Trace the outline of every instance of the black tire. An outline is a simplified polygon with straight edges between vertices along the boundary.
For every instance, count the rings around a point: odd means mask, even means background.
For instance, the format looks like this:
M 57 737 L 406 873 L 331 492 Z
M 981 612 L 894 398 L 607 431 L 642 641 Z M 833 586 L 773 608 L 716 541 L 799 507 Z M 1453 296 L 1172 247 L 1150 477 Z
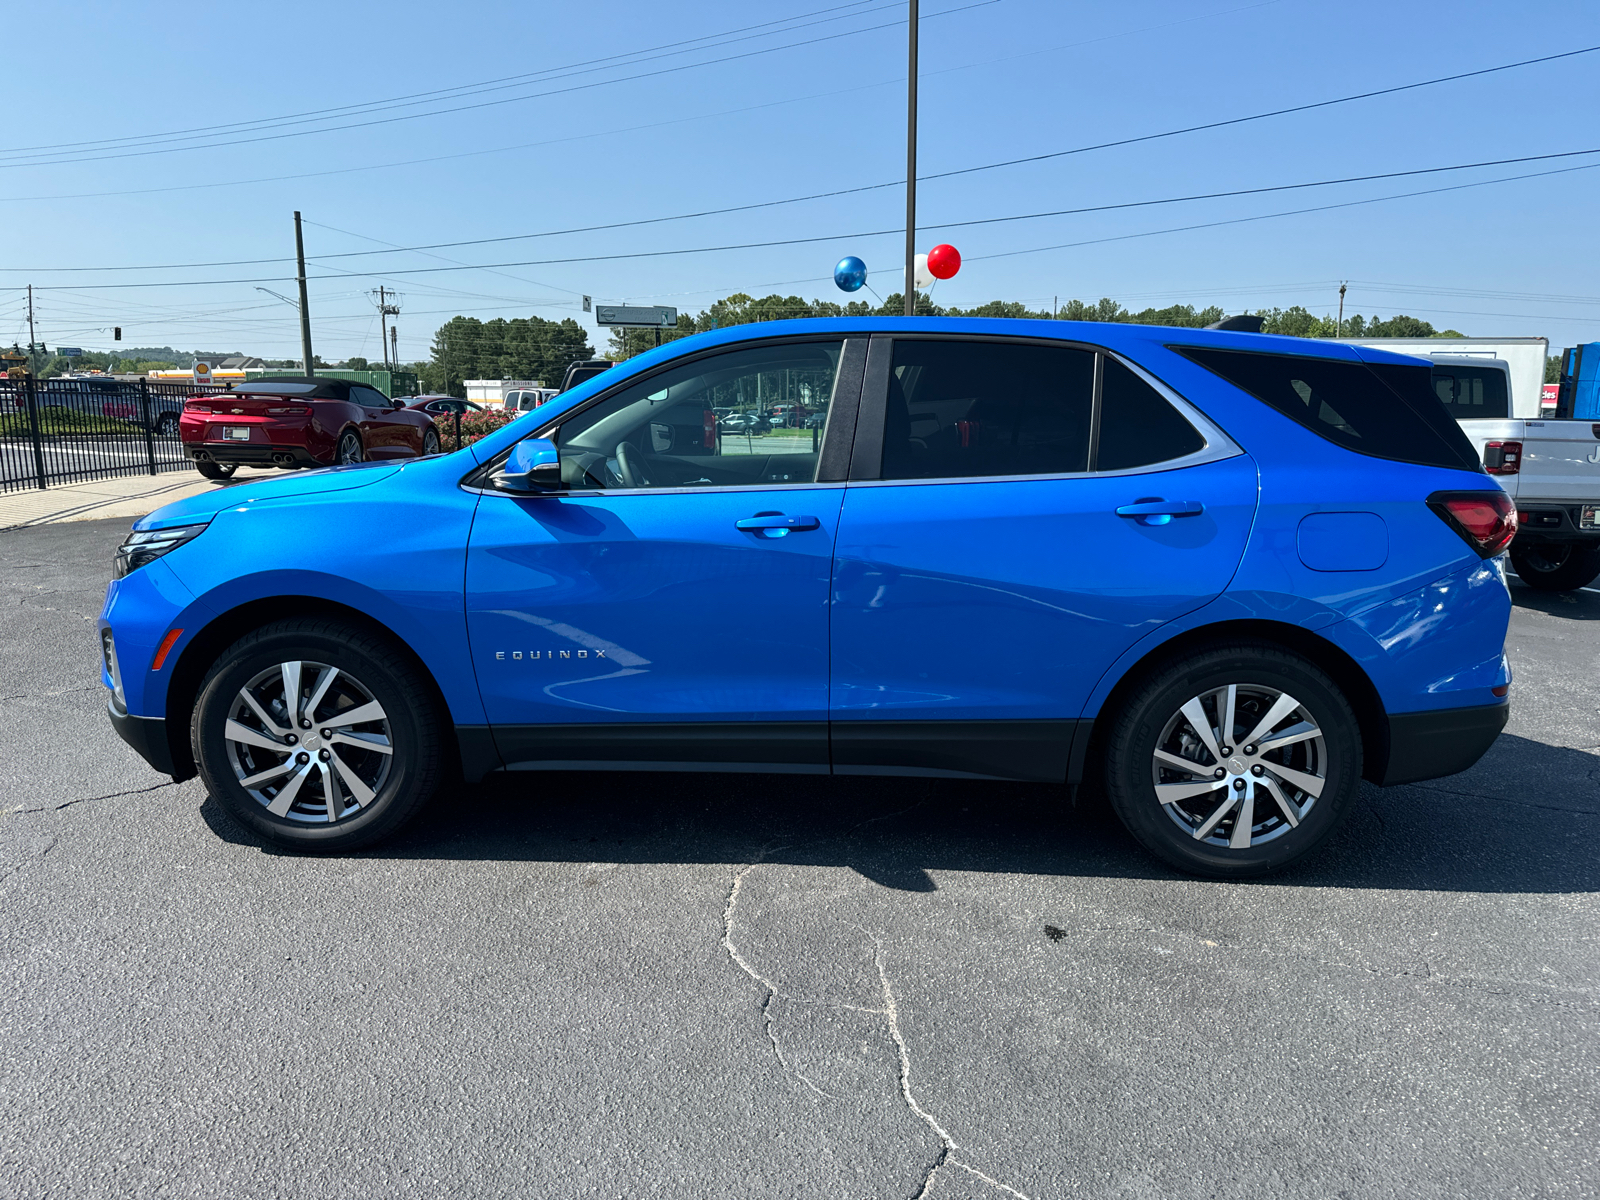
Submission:
M 236 820 L 270 842 L 302 852 L 341 852 L 368 845 L 390 835 L 423 808 L 439 786 L 443 761 L 442 732 L 447 723 L 431 700 L 432 685 L 400 651 L 379 636 L 335 620 L 303 618 L 277 621 L 242 637 L 220 655 L 202 683 L 191 720 L 191 746 L 199 772 L 209 791 Z M 323 677 L 316 664 L 340 671 L 317 708 L 317 721 L 297 728 L 295 748 L 267 750 L 245 763 L 230 717 L 252 722 L 251 730 L 267 728 L 244 710 L 242 689 L 287 662 L 301 663 L 300 704 L 314 698 Z M 321 743 L 322 723 L 338 727 L 341 702 L 350 713 L 367 697 L 382 708 L 382 720 L 365 722 L 353 735 L 376 741 L 370 726 L 382 724 L 391 751 L 387 756 L 356 748 L 353 741 Z M 335 783 L 333 801 L 328 800 L 329 774 L 317 759 L 330 752 L 347 756 L 330 765 L 351 775 L 370 762 L 370 798 L 362 803 L 353 785 Z M 269 767 L 282 754 L 287 775 L 261 783 L 255 793 L 241 785 L 242 771 Z M 287 729 L 292 723 L 280 699 L 289 689 L 278 684 L 279 702 L 268 702 L 265 710 Z M 293 801 L 284 816 L 269 812 L 267 792 L 275 787 L 277 798 Z M 303 776 L 296 792 L 286 799 L 283 788 L 297 775 Z
M 436 429 L 430 427 L 424 431 L 422 452 L 422 456 L 430 456 L 439 454 L 441 449 L 440 437 Z
M 207 461 L 198 461 L 194 464 L 199 473 L 204 477 L 211 480 L 225 480 L 231 478 L 237 469 L 237 464 L 223 464 Z
M 336 451 L 335 461 L 336 465 L 343 465 L 363 462 L 363 449 L 362 440 L 359 433 L 353 429 L 348 429 L 341 436 Z
M 169 437 L 178 433 L 179 421 L 177 415 L 170 413 L 160 414 L 156 422 L 154 432 L 160 436 Z
M 1600 544 L 1585 545 L 1514 540 L 1509 551 L 1512 566 L 1523 582 L 1536 589 L 1547 591 L 1569 591 L 1586 587 L 1600 576 Z
M 1157 671 L 1127 699 L 1114 718 L 1106 745 L 1104 768 L 1107 789 L 1114 811 L 1147 850 L 1183 871 L 1215 878 L 1243 878 L 1273 872 L 1308 853 L 1328 837 L 1354 804 L 1362 769 L 1362 747 L 1358 724 L 1348 701 L 1328 676 L 1311 663 L 1270 643 L 1239 641 L 1195 652 Z M 1216 714 L 1205 736 L 1214 737 L 1224 721 L 1219 712 L 1229 684 L 1237 685 L 1234 731 L 1243 738 L 1278 692 L 1299 704 L 1270 727 L 1280 732 L 1314 723 L 1321 736 L 1278 749 L 1217 744 L 1232 753 L 1217 762 L 1207 750 L 1179 745 L 1202 740 L 1181 712 L 1190 699 L 1201 700 L 1203 715 Z M 1297 779 L 1321 773 L 1320 792 L 1314 796 L 1272 772 L 1297 765 Z M 1156 757 L 1158 749 L 1195 760 L 1197 768 L 1188 778 Z M 1228 844 L 1248 795 L 1255 819 L 1240 844 Z M 1223 796 L 1233 800 L 1233 810 L 1199 840 L 1195 837 L 1224 805 Z M 1266 790 L 1268 782 L 1287 798 L 1298 815 L 1296 825 Z M 1172 794 L 1215 787 L 1174 804 Z M 1157 777 L 1166 781 L 1168 804 L 1157 795 Z

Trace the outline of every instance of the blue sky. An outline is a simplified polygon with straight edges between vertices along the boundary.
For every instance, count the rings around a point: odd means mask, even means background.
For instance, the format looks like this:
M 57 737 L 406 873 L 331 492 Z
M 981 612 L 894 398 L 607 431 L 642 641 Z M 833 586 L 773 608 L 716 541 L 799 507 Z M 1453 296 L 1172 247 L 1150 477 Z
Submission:
M 308 256 L 527 234 L 754 203 L 903 179 L 905 5 L 884 0 L 765 0 L 740 4 L 572 3 L 144 3 L 35 4 L 10 8 L 0 179 L 0 289 L 34 283 L 41 340 L 109 350 L 112 324 L 124 327 L 124 344 L 297 356 L 296 313 L 255 287 L 293 293 L 292 263 L 152 268 L 293 256 L 292 210 L 304 212 Z M 1132 307 L 1179 302 L 1334 311 L 1339 280 L 1350 280 L 1347 312 L 1414 315 L 1474 335 L 1544 335 L 1555 348 L 1600 338 L 1594 201 L 1600 168 L 1264 220 L 1240 218 L 1597 163 L 1590 158 L 950 229 L 944 223 L 1600 147 L 1600 52 L 1516 71 L 1167 139 L 922 183 L 918 246 L 955 243 L 966 263 L 933 294 L 943 304 L 1112 297 Z M 923 0 L 920 165 L 923 175 L 1173 129 L 1600 44 L 1600 7 L 1592 3 L 1315 3 L 1310 0 L 1130 0 L 1114 5 L 1048 0 Z M 842 299 L 829 274 L 844 253 L 863 257 L 879 295 L 900 289 L 904 190 L 894 186 L 752 212 L 431 251 L 328 260 L 312 266 L 313 341 L 324 359 L 381 355 L 370 287 L 399 288 L 401 358 L 424 357 L 432 331 L 450 315 L 584 317 L 578 297 L 700 308 L 732 290 Z M 803 238 L 809 244 L 467 270 L 454 265 L 584 258 Z M 195 136 L 174 154 L 168 142 L 34 149 L 255 122 L 255 127 Z M 27 338 L 19 291 L 0 290 L 0 343 Z M 317 121 L 298 115 L 457 88 L 468 91 Z

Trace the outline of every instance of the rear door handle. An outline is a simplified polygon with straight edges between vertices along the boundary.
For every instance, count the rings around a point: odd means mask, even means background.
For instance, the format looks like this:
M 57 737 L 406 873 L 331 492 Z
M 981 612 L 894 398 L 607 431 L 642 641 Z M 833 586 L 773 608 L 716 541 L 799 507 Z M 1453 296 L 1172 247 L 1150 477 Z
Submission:
M 782 537 L 790 531 L 806 531 L 818 529 L 821 523 L 819 518 L 814 516 L 788 516 L 783 514 L 766 513 L 739 520 L 735 524 L 739 530 L 752 532 L 765 537 Z
M 1199 515 L 1204 512 L 1204 504 L 1198 501 L 1169 501 L 1158 498 L 1145 498 L 1132 504 L 1121 506 L 1115 510 L 1118 516 L 1134 517 L 1141 524 L 1154 526 L 1165 525 L 1174 517 Z

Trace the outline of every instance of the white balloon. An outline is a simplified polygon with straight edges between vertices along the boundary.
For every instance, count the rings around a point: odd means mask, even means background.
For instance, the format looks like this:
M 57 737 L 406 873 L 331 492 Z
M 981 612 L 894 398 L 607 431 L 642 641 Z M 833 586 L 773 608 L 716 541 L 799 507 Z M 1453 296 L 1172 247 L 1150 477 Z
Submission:
M 913 273 L 914 285 L 917 289 L 925 290 L 931 286 L 934 281 L 934 277 L 928 269 L 928 257 L 926 253 L 917 253 L 914 258 L 914 269 Z

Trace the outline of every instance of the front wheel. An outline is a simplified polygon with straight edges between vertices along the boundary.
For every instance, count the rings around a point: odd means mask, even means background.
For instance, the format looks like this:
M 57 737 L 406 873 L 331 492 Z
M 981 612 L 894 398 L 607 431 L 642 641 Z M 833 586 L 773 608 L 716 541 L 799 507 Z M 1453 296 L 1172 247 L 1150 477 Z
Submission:
M 240 822 L 273 843 L 304 851 L 341 851 L 367 845 L 387 836 L 418 812 L 436 789 L 440 775 L 443 720 L 428 700 L 431 690 L 417 669 L 390 645 L 355 627 L 321 619 L 288 619 L 249 633 L 223 652 L 202 683 L 191 721 L 191 744 L 198 769 L 210 793 Z
M 1568 543 L 1524 542 L 1513 540 L 1509 553 L 1511 563 L 1518 576 L 1532 588 L 1548 591 L 1569 591 L 1586 587 L 1600 575 L 1600 544 L 1580 545 Z
M 231 478 L 237 469 L 237 464 L 233 463 L 225 464 L 202 460 L 195 462 L 196 470 L 204 477 L 211 480 L 225 480 Z
M 179 427 L 178 417 L 171 413 L 166 413 L 159 416 L 156 422 L 154 431 L 158 436 L 169 437 L 177 434 Z
M 1126 701 L 1111 730 L 1105 766 L 1108 791 L 1114 809 L 1130 831 L 1151 852 L 1183 870 L 1216 878 L 1238 878 L 1270 873 L 1311 851 L 1331 833 L 1355 802 L 1362 768 L 1362 748 L 1357 721 L 1345 697 L 1325 674 L 1306 660 L 1267 643 L 1231 643 L 1197 653 L 1162 669 Z
M 348 430 L 341 436 L 337 449 L 336 462 L 340 465 L 354 464 L 363 461 L 363 448 L 360 435 L 354 430 Z

